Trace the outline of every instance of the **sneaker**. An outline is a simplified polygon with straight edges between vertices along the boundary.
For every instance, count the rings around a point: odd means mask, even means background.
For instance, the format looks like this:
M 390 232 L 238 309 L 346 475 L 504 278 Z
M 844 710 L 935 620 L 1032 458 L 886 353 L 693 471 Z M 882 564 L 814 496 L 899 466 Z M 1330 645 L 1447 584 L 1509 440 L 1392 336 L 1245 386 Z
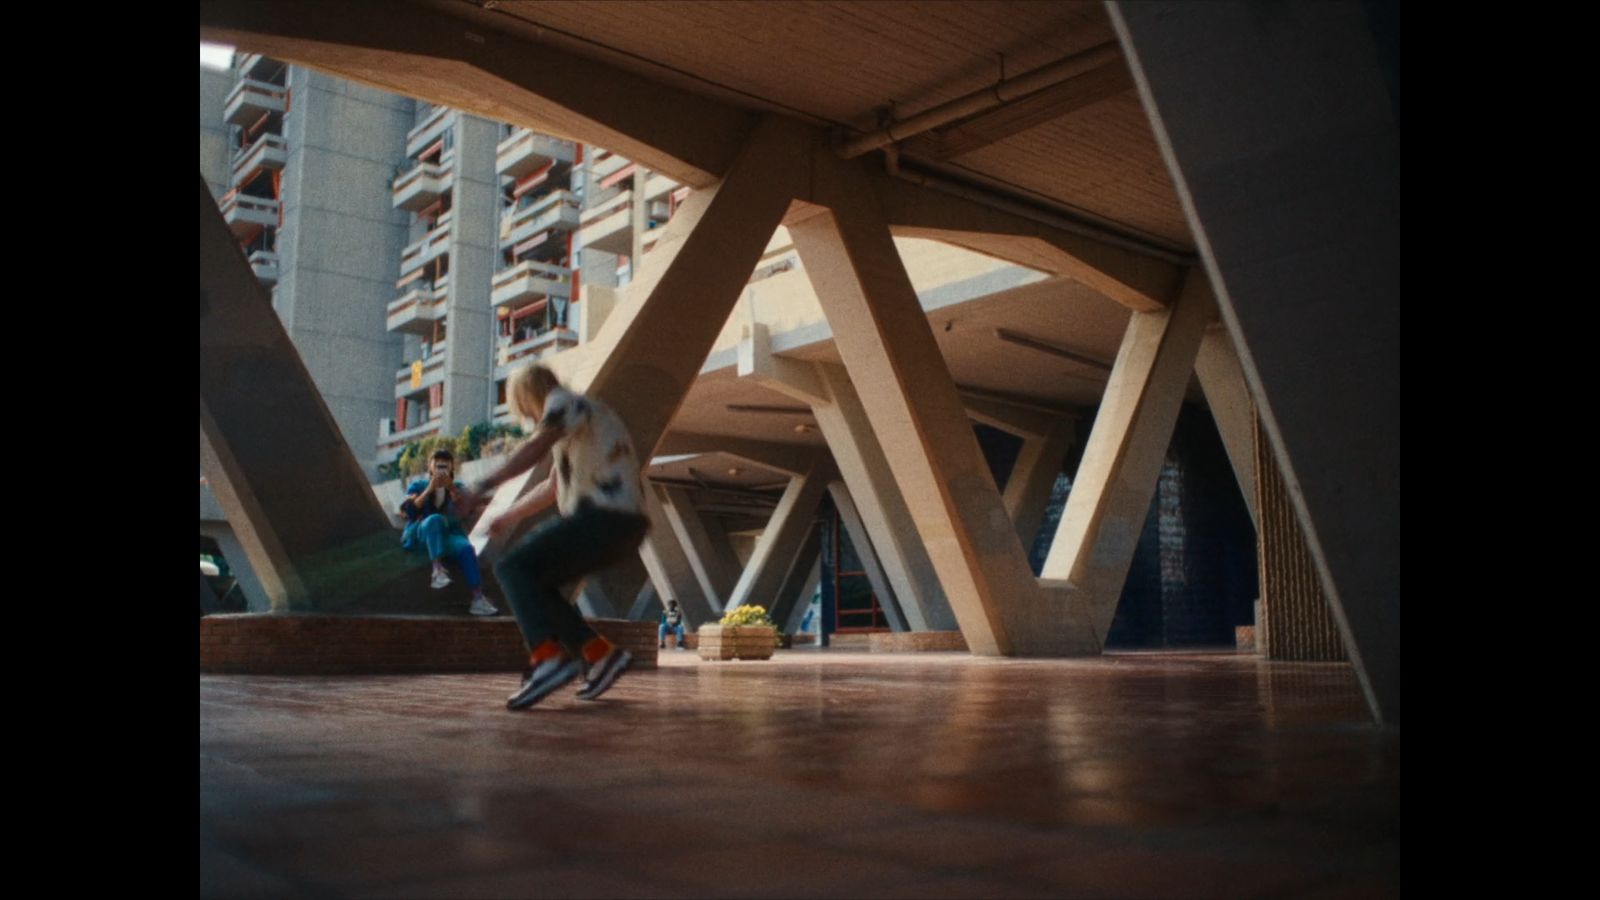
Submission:
M 589 700 L 597 699 L 611 687 L 633 658 L 630 652 L 618 648 L 614 648 L 588 669 L 585 686 L 577 693 L 578 699 Z
M 576 679 L 580 672 L 580 664 L 578 660 L 563 655 L 546 660 L 527 674 L 520 690 L 510 696 L 507 701 L 507 709 L 518 710 L 532 706 L 556 690 Z
M 479 594 L 475 596 L 469 609 L 470 614 L 476 616 L 492 616 L 497 614 L 498 610 L 488 598 L 483 594 Z
M 441 589 L 449 585 L 452 581 L 447 572 L 443 567 L 437 567 L 432 570 L 431 585 L 432 589 Z

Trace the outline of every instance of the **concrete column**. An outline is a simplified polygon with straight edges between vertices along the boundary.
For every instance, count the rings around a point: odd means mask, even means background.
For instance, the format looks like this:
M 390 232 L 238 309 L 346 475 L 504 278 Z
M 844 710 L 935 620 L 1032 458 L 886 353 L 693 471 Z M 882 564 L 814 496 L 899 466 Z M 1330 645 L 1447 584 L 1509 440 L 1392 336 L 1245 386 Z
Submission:
M 1338 629 L 1284 483 L 1263 434 L 1257 429 L 1255 444 L 1259 478 L 1258 557 L 1261 593 L 1255 630 L 1261 654 L 1270 659 L 1310 661 L 1346 660 Z
M 779 592 L 790 567 L 812 528 L 817 506 L 832 474 L 826 464 L 819 462 L 806 474 L 791 478 L 766 528 L 762 533 L 724 609 L 734 609 L 741 605 L 759 605 L 770 608 L 780 599 Z
M 632 273 L 637 274 L 641 266 L 643 254 L 643 238 L 645 230 L 647 206 L 644 195 L 645 184 L 649 174 L 643 167 L 635 164 L 635 171 L 632 178 L 633 187 L 631 196 L 630 211 L 631 242 L 630 249 L 630 261 Z
M 451 264 L 447 310 L 445 403 L 440 433 L 453 437 L 471 425 L 487 421 L 493 404 L 494 334 L 495 319 L 490 305 L 490 289 L 496 266 L 497 245 L 498 177 L 495 172 L 498 127 L 495 123 L 459 112 L 454 127 L 454 179 L 450 244 Z
M 829 484 L 829 492 L 839 513 L 841 520 L 872 587 L 879 604 L 884 610 L 892 630 L 898 632 L 910 630 L 891 587 L 859 511 L 844 482 L 836 481 Z
M 657 610 L 664 610 L 666 605 L 661 599 L 655 588 L 654 583 L 647 577 L 633 600 L 628 613 L 628 619 L 635 621 L 646 621 L 655 617 Z
M 695 508 L 686 490 L 680 487 L 664 486 L 661 490 L 665 523 L 672 529 L 704 595 L 714 608 L 724 608 L 740 575 L 741 566 L 726 535 L 718 524 L 701 515 Z
M 1399 247 L 1398 56 L 1382 38 L 1397 38 L 1391 23 L 1372 17 L 1372 3 L 1300 4 L 1277 7 L 1231 2 L 1195 4 L 1109 4 L 1109 12 L 1207 271 L 1215 285 L 1221 311 L 1343 639 L 1376 719 L 1400 721 Z
M 1050 619 L 1057 627 L 1030 628 L 1025 637 L 1007 629 L 1007 608 L 1031 605 L 1040 594 L 944 361 L 858 161 L 830 163 L 818 157 L 814 169 L 836 198 L 834 207 L 789 227 L 833 333 L 840 353 L 968 645 L 981 656 L 1011 653 L 1027 642 L 1030 652 L 1096 652 L 1099 647 L 1070 609 Z
M 1226 330 L 1219 322 L 1207 328 L 1201 343 L 1195 366 L 1195 371 L 1222 440 L 1253 523 L 1259 531 L 1261 524 L 1257 509 L 1256 464 L 1253 435 L 1255 428 L 1256 416 L 1243 373 Z
M 1102 640 L 1109 629 L 1156 485 L 1159 471 L 1175 425 L 1204 328 L 1214 308 L 1204 272 L 1192 269 L 1177 302 L 1167 311 L 1132 314 L 1041 577 L 1070 582 L 1087 601 L 1096 635 Z

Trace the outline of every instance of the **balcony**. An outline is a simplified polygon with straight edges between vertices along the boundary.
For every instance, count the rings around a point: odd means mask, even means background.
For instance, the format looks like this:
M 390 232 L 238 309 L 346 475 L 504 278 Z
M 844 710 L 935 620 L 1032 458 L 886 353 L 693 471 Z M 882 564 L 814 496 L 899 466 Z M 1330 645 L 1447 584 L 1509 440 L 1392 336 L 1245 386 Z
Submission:
M 406 156 L 415 157 L 441 137 L 446 130 L 455 123 L 454 109 L 437 105 L 425 119 L 407 134 Z
M 247 176 L 259 169 L 281 170 L 286 166 L 287 152 L 286 140 L 281 136 L 273 134 L 263 134 L 254 143 L 238 151 L 233 157 L 232 172 L 233 183 L 237 185 L 245 180 Z
M 400 272 L 402 276 L 410 274 L 447 251 L 450 243 L 451 223 L 452 210 L 441 216 L 435 228 L 422 238 L 404 248 L 401 259 Z
M 265 114 L 273 112 L 285 112 L 288 88 L 248 78 L 239 81 L 227 97 L 224 113 L 225 120 L 229 125 L 248 126 Z
M 520 129 L 498 144 L 496 170 L 498 174 L 520 178 L 552 162 L 572 163 L 575 158 L 576 147 L 572 142 L 536 133 L 526 129 Z
M 645 191 L 646 203 L 665 202 L 668 194 L 682 186 L 680 183 L 660 173 L 652 172 L 646 180 Z M 664 214 L 661 218 L 665 218 Z
M 423 369 L 421 383 L 413 387 L 412 380 L 412 367 L 409 363 L 397 371 L 396 379 L 395 398 L 402 399 L 444 381 L 447 352 L 442 348 L 432 352 L 423 361 Z
M 222 215 L 236 238 L 242 239 L 263 227 L 275 227 L 279 224 L 280 214 L 280 204 L 278 200 L 261 198 L 230 191 L 220 203 Z
M 513 343 L 507 338 L 500 338 L 497 345 L 496 366 L 493 379 L 498 380 L 508 377 L 515 368 L 533 359 L 544 357 L 578 345 L 580 336 L 570 328 L 560 327 L 546 330 L 529 338 Z
M 624 191 L 606 203 L 605 207 L 590 215 L 579 232 L 582 247 L 609 253 L 626 255 L 632 253 L 632 226 L 631 219 L 632 191 Z
M 525 261 L 501 271 L 493 278 L 491 292 L 491 306 L 511 305 L 518 309 L 527 302 L 552 297 L 570 299 L 572 268 L 531 261 Z
M 553 230 L 571 232 L 579 227 L 581 217 L 580 204 L 576 196 L 569 191 L 556 190 L 536 199 L 524 207 L 509 213 L 502 212 L 500 231 L 500 243 L 502 247 L 520 243 L 542 232 Z
M 258 53 L 239 54 L 236 59 L 236 72 L 239 77 L 263 81 L 267 81 L 285 66 L 282 63 Z
M 248 254 L 248 261 L 257 279 L 268 285 L 274 285 L 278 282 L 279 258 L 275 252 L 267 250 L 258 250 Z
M 397 177 L 393 184 L 393 206 L 415 212 L 435 203 L 450 189 L 453 183 L 453 159 L 442 164 L 419 163 Z
M 607 177 L 615 173 L 630 164 L 630 160 L 617 154 L 609 152 L 591 162 L 590 167 L 590 176 L 593 182 L 597 184 Z
M 442 423 L 442 416 L 431 414 L 423 424 L 411 426 L 402 431 L 390 432 L 380 429 L 378 444 L 379 455 L 383 456 L 386 452 L 400 449 L 404 444 L 431 436 L 437 433 Z M 392 422 L 392 420 L 382 420 L 386 422 Z
M 448 285 L 448 274 L 436 282 L 431 283 L 418 279 L 407 285 L 402 295 L 388 304 L 386 328 L 391 332 L 399 331 L 423 335 L 431 333 L 434 322 L 443 319 L 447 313 Z

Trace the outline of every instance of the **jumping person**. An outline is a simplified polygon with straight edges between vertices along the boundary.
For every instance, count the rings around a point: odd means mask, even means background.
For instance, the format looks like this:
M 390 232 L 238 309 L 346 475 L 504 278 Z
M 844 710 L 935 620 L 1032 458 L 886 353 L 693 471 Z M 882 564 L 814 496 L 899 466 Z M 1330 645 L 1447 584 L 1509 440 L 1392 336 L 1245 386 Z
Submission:
M 551 476 L 491 522 L 488 531 L 497 537 L 507 533 L 516 523 L 548 507 L 554 499 L 560 515 L 506 550 L 494 567 L 530 652 L 529 669 L 520 688 L 507 699 L 508 709 L 525 709 L 582 675 L 585 683 L 576 696 L 592 701 L 609 689 L 633 657 L 594 632 L 563 596 L 560 587 L 628 557 L 637 550 L 651 524 L 642 513 L 641 467 L 627 431 L 617 414 L 597 400 L 565 389 L 547 368 L 531 364 L 512 373 L 506 388 L 512 411 L 534 426 L 533 435 L 497 470 L 464 493 L 468 509 L 484 502 L 496 486 L 538 464 L 548 452 L 552 458 Z

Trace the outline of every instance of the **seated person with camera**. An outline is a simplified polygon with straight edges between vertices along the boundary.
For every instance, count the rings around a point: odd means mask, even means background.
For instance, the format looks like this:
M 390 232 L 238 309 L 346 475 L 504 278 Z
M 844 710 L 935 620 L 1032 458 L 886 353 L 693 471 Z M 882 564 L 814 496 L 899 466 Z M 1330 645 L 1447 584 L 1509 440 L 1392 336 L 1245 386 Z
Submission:
M 496 614 L 498 610 L 483 592 L 481 574 L 475 550 L 466 535 L 460 517 L 462 513 L 460 492 L 465 486 L 454 480 L 454 459 L 451 450 L 440 448 L 430 458 L 428 475 L 412 482 L 398 510 L 407 522 L 402 537 L 402 546 L 408 550 L 426 550 L 432 562 L 431 587 L 440 590 L 452 581 L 443 564 L 447 557 L 456 562 L 473 594 L 470 614 L 483 616 Z

